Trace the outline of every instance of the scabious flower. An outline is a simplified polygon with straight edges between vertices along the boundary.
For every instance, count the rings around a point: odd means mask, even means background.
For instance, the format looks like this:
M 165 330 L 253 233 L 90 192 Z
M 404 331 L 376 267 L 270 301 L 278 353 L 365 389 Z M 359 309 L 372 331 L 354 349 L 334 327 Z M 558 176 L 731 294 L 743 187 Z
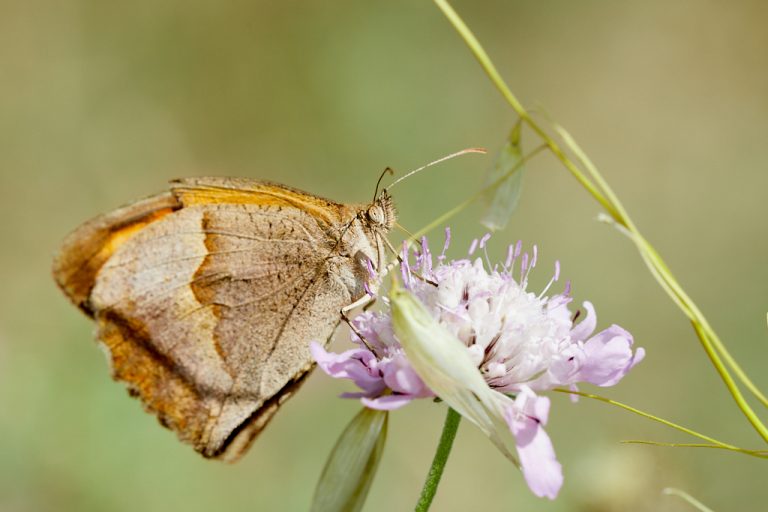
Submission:
M 521 242 L 509 247 L 504 265 L 492 267 L 481 258 L 444 262 L 450 234 L 446 229 L 446 244 L 436 266 L 425 239 L 415 253 L 415 264 L 410 265 L 411 254 L 404 247 L 402 269 L 405 287 L 416 299 L 417 316 L 424 312 L 422 330 L 413 335 L 395 307 L 379 312 L 364 312 L 353 320 L 353 341 L 360 347 L 338 354 L 327 352 L 320 344 L 312 343 L 312 354 L 322 370 L 333 377 L 352 379 L 362 391 L 343 395 L 360 398 L 366 406 L 379 409 L 396 409 L 417 398 L 439 396 L 482 429 L 507 455 L 518 463 L 529 486 L 536 495 L 553 499 L 562 485 L 562 471 L 551 442 L 543 427 L 547 424 L 550 400 L 535 393 L 566 385 L 575 390 L 578 383 L 585 382 L 601 386 L 613 386 L 644 357 L 643 348 L 632 351 L 633 337 L 616 324 L 595 334 L 596 316 L 592 303 L 583 303 L 586 315 L 578 324 L 574 321 L 581 315 L 570 311 L 570 285 L 561 294 L 545 295 L 559 278 L 559 262 L 549 283 L 538 295 L 527 290 L 529 273 L 537 265 L 537 248 L 523 254 Z M 499 418 L 514 436 L 519 462 L 507 452 L 495 429 L 494 420 Z M 479 248 L 484 250 L 489 234 L 471 245 L 470 256 Z

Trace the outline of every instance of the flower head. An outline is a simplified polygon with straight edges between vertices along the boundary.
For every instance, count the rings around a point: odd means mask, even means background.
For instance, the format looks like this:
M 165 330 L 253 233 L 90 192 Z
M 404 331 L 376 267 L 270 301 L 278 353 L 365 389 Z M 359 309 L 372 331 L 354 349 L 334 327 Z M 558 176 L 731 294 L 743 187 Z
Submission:
M 361 347 L 341 354 L 328 353 L 318 343 L 312 346 L 313 355 L 322 369 L 332 377 L 353 379 L 362 392 L 345 395 L 359 397 L 369 407 L 393 410 L 416 398 L 439 396 L 479 426 L 505 452 L 497 431 L 498 418 L 514 436 L 520 465 L 529 486 L 537 496 L 555 497 L 562 483 L 562 473 L 550 440 L 543 428 L 548 419 L 550 400 L 535 393 L 563 385 L 574 389 L 580 381 L 602 386 L 614 385 L 645 356 L 642 347 L 632 351 L 633 336 L 619 326 L 614 325 L 595 334 L 596 316 L 592 303 L 584 302 L 585 316 L 579 323 L 574 323 L 579 314 L 570 312 L 570 285 L 560 294 L 544 295 L 559 278 L 559 264 L 555 265 L 554 275 L 543 291 L 538 294 L 528 291 L 528 276 L 537 263 L 537 249 L 524 253 L 520 242 L 510 247 L 504 265 L 493 267 L 481 258 L 463 259 L 445 263 L 445 248 L 435 267 L 427 242 L 423 240 L 411 265 L 410 252 L 404 249 L 402 269 L 406 288 L 423 306 L 398 313 L 405 303 L 392 293 L 392 311 L 362 313 L 353 322 L 363 339 L 353 333 L 353 340 Z M 487 235 L 471 245 L 470 256 L 479 248 L 484 251 Z M 416 319 L 428 330 L 409 330 L 408 321 Z M 462 350 L 467 355 L 459 357 L 455 350 Z

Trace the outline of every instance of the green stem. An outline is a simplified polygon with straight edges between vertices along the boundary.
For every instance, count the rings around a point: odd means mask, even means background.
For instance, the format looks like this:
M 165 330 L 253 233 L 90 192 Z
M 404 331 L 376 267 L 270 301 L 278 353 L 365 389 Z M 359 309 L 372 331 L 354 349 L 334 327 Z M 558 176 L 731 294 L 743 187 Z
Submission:
M 715 361 L 719 359 L 706 334 L 700 325 L 695 322 L 691 322 L 694 329 L 701 341 L 706 353 L 712 362 L 722 379 L 726 387 L 731 393 L 738 406 L 742 411 L 749 421 L 762 437 L 764 441 L 768 442 L 768 428 L 764 425 L 739 391 L 737 386 L 734 380 L 728 372 L 722 365 L 715 364 Z
M 458 429 L 460 423 L 461 417 L 454 409 L 448 407 L 448 410 L 438 446 L 420 496 L 415 508 L 415 512 L 424 512 L 428 511 L 435 495 Z
M 713 510 L 706 506 L 702 503 L 689 494 L 679 489 L 673 488 L 666 488 L 662 490 L 662 494 L 669 495 L 673 495 L 678 497 L 682 499 L 688 503 L 701 512 L 713 512 Z
M 691 298 L 687 295 L 655 248 L 648 242 L 644 238 L 631 219 L 617 196 L 589 158 L 568 132 L 557 125 L 555 129 L 575 154 L 578 159 L 605 193 L 606 197 L 615 205 L 618 212 L 625 221 L 625 225 L 631 236 L 635 242 L 642 257 L 667 293 L 693 323 L 699 325 L 704 334 L 699 336 L 703 346 L 707 350 L 710 345 L 718 352 L 720 357 L 716 355 L 712 362 L 716 368 L 722 367 L 721 356 L 745 386 L 764 406 L 768 407 L 768 398 L 756 386 L 729 352 L 703 314 Z
M 656 416 L 623 403 L 598 395 L 573 390 L 564 388 L 554 388 L 554 391 L 566 394 L 575 395 L 603 402 L 626 410 L 640 416 L 662 424 L 689 435 L 696 437 L 723 449 L 740 452 L 762 457 L 763 451 L 757 450 L 746 450 L 718 440 L 688 428 Z
M 446 0 L 434 0 L 434 2 L 441 10 L 449 20 L 460 35 L 492 82 L 518 115 L 544 142 L 555 156 L 579 182 L 606 210 L 617 222 L 623 223 L 618 213 L 610 202 L 565 153 L 559 146 L 532 118 L 504 81 L 499 72 L 477 39 L 469 28 Z
M 768 451 L 760 450 L 750 450 L 739 448 L 732 448 L 725 446 L 712 444 L 698 443 L 680 443 L 662 442 L 643 440 L 624 440 L 620 443 L 627 444 L 639 444 L 652 446 L 671 447 L 683 447 L 696 448 L 717 449 L 733 451 L 760 458 L 768 459 Z
M 763 439 L 768 443 L 768 428 L 752 410 L 728 371 L 728 365 L 746 387 L 764 405 L 768 408 L 768 399 L 749 378 L 731 355 L 695 304 L 685 293 L 655 249 L 644 238 L 634 224 L 616 195 L 595 167 L 567 133 L 562 128 L 556 128 L 568 147 L 576 153 L 577 158 L 586 169 L 586 174 L 578 166 L 530 115 L 505 82 L 488 55 L 470 29 L 446 0 L 433 0 L 458 32 L 492 82 L 522 120 L 538 135 L 553 154 L 592 196 L 602 205 L 615 223 L 626 231 L 634 241 L 643 260 L 659 283 L 681 309 L 691 320 L 701 344 L 740 410 Z

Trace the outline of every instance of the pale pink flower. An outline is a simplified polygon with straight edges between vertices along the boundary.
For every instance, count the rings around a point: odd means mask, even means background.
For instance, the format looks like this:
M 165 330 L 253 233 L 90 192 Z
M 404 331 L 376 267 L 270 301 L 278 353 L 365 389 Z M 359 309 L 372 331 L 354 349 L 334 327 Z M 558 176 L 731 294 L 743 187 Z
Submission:
M 510 248 L 504 265 L 491 268 L 480 258 L 445 262 L 445 248 L 435 267 L 425 240 L 415 256 L 415 265 L 409 263 L 409 253 L 404 251 L 403 278 L 407 289 L 416 296 L 439 326 L 462 343 L 472 363 L 479 371 L 488 387 L 496 392 L 494 400 L 515 439 L 520 465 L 527 483 L 536 495 L 553 499 L 562 485 L 562 471 L 551 442 L 543 427 L 547 424 L 550 403 L 548 399 L 535 393 L 566 385 L 574 389 L 579 381 L 607 387 L 615 384 L 645 356 L 642 347 L 632 351 L 633 337 L 616 324 L 595 334 L 596 316 L 592 303 L 584 302 L 585 316 L 578 324 L 568 306 L 572 301 L 568 284 L 564 292 L 550 296 L 544 295 L 559 278 L 559 264 L 555 265 L 554 275 L 543 291 L 537 294 L 527 290 L 528 276 L 537 263 L 537 250 L 535 245 L 531 254 L 522 253 L 520 242 Z M 353 333 L 353 340 L 361 347 L 341 354 L 328 353 L 316 342 L 311 347 L 313 355 L 321 368 L 332 377 L 352 379 L 362 391 L 344 396 L 359 397 L 367 407 L 395 410 L 413 399 L 434 396 L 410 364 L 401 345 L 393 333 L 391 313 L 365 312 L 354 319 L 355 326 L 365 339 L 365 344 Z M 485 249 L 488 235 L 472 244 L 470 255 L 478 248 Z

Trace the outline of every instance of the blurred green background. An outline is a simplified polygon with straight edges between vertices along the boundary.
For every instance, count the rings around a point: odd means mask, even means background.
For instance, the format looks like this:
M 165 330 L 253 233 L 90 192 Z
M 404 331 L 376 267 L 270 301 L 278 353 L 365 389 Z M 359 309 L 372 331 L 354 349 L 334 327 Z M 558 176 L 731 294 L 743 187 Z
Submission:
M 49 275 L 51 255 L 64 235 L 89 217 L 163 188 L 169 178 L 192 175 L 235 175 L 279 181 L 345 202 L 368 201 L 380 170 L 389 165 L 402 172 L 464 147 L 482 146 L 496 152 L 515 119 L 438 10 L 429 1 L 137 1 L 133 2 L 6 0 L 0 4 L 0 310 L 0 511 L 306 510 L 326 455 L 359 404 L 335 398 L 352 385 L 316 374 L 276 418 L 242 461 L 233 466 L 204 460 L 159 425 L 109 377 L 104 357 L 91 338 L 91 324 L 64 299 Z M 540 104 L 576 136 L 752 377 L 766 390 L 768 282 L 768 30 L 768 5 L 760 1 L 461 1 L 454 4 L 479 36 L 518 95 L 529 105 Z M 760 448 L 760 442 L 730 400 L 699 347 L 687 322 L 651 278 L 627 239 L 594 220 L 600 208 L 550 156 L 542 156 L 530 167 L 520 208 L 510 226 L 491 241 L 496 256 L 516 238 L 539 244 L 542 262 L 532 289 L 545 283 L 556 258 L 574 284 L 575 299 L 595 302 L 600 327 L 616 322 L 632 331 L 649 356 L 622 384 L 602 393 L 739 445 Z M 760 510 L 768 500 L 765 461 L 725 452 L 619 445 L 621 439 L 691 440 L 607 405 L 554 396 L 549 431 L 565 469 L 566 483 L 558 501 L 538 500 L 526 489 L 521 476 L 470 424 L 463 424 L 433 510 L 544 511 L 692 510 L 676 498 L 659 496 L 663 486 L 682 487 L 716 510 Z M 424 400 L 392 415 L 385 456 L 365 510 L 412 510 L 432 455 L 445 410 Z M 493 157 L 470 155 L 425 172 L 394 189 L 402 223 L 413 231 L 477 190 Z M 461 257 L 469 240 L 482 234 L 477 206 L 455 219 L 452 256 Z M 346 332 L 334 346 L 345 348 Z

